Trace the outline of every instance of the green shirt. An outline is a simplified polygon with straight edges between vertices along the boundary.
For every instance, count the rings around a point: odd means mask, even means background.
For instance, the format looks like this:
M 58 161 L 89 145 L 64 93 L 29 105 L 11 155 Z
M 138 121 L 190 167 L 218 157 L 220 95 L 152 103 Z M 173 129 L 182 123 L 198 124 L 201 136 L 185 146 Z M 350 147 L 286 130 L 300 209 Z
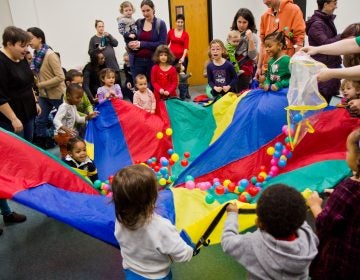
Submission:
M 266 80 L 264 84 L 268 84 L 269 85 L 273 84 L 279 89 L 286 87 L 289 87 L 290 74 L 289 65 L 290 61 L 290 57 L 287 55 L 282 55 L 282 56 L 275 60 L 271 58 L 268 63 L 268 70 L 266 74 Z
M 359 47 L 360 45 L 360 36 L 359 36 L 355 38 L 355 40 Z

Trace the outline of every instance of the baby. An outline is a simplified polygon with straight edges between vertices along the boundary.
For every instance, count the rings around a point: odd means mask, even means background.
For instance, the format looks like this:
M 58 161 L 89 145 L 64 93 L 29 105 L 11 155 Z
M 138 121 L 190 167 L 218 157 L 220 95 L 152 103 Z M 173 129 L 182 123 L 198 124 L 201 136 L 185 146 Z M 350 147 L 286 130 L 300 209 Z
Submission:
M 187 96 L 190 96 L 189 91 L 189 85 L 188 80 L 192 75 L 192 73 L 187 74 L 186 72 L 185 74 L 185 68 L 182 63 L 178 63 L 176 66 L 176 69 L 179 74 L 179 85 L 178 83 L 179 95 L 181 100 L 185 100 Z
M 344 79 L 341 84 L 341 92 L 343 96 L 341 100 L 341 104 L 338 104 L 337 107 L 346 107 L 352 117 L 357 117 L 358 115 L 357 114 L 350 111 L 349 108 L 348 104 L 351 100 L 358 99 L 360 98 L 360 81 L 356 81 L 345 79 Z
M 228 34 L 226 48 L 228 54 L 229 60 L 234 66 L 236 74 L 239 76 L 244 73 L 244 71 L 240 69 L 238 62 L 236 58 L 236 51 L 238 46 L 239 46 L 241 39 L 241 34 L 239 31 L 235 30 L 231 30 Z
M 126 44 L 136 39 L 137 27 L 135 23 L 135 21 L 132 16 L 133 15 L 135 11 L 133 6 L 131 2 L 127 1 L 125 1 L 120 4 L 120 8 L 119 10 L 121 15 L 117 18 L 118 26 L 119 33 L 123 36 Z
M 156 113 L 155 112 L 156 106 L 156 101 L 153 93 L 148 87 L 146 75 L 140 74 L 136 76 L 135 81 L 136 88 L 138 89 L 134 94 L 133 104 L 139 107 L 152 114 Z

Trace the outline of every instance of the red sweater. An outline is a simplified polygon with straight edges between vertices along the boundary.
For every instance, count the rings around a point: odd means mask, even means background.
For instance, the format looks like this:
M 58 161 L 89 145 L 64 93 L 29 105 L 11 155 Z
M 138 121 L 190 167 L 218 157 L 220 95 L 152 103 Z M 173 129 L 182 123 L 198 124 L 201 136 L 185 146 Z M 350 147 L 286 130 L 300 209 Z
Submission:
M 183 31 L 181 37 L 177 37 L 176 38 L 174 29 L 170 29 L 167 35 L 167 46 L 170 42 L 170 49 L 176 58 L 179 59 L 182 57 L 184 50 L 185 49 L 189 49 L 189 36 L 187 32 L 185 31 Z

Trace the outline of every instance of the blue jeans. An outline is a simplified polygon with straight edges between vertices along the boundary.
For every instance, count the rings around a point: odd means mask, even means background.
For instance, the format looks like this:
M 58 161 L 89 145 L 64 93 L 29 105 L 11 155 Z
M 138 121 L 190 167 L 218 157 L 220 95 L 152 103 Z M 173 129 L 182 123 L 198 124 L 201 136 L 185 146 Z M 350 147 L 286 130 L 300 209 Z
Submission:
M 3 216 L 7 216 L 7 215 L 11 214 L 11 210 L 8 204 L 6 199 L 0 199 L 0 209 L 1 213 Z
M 139 74 L 143 74 L 147 77 L 148 83 L 149 84 L 151 80 L 151 69 L 154 64 L 151 58 L 143 58 L 134 56 L 133 62 L 130 67 L 134 83 L 135 81 L 135 77 Z
M 60 99 L 50 99 L 42 97 L 39 97 L 38 99 L 40 107 L 41 107 L 41 114 L 36 118 L 35 123 L 36 124 L 35 131 L 35 135 L 38 137 L 47 137 L 47 130 L 48 118 L 50 113 L 54 106 L 57 110 L 64 100 Z
M 189 89 L 189 84 L 185 84 L 179 83 L 178 87 L 179 91 L 179 95 L 181 100 L 185 100 L 186 96 L 189 94 L 188 87 Z
M 132 271 L 128 269 L 126 269 L 124 270 L 125 274 L 125 279 L 128 280 L 149 280 L 149 279 L 137 274 Z M 168 275 L 163 278 L 157 279 L 158 280 L 172 280 L 172 272 L 170 271 Z

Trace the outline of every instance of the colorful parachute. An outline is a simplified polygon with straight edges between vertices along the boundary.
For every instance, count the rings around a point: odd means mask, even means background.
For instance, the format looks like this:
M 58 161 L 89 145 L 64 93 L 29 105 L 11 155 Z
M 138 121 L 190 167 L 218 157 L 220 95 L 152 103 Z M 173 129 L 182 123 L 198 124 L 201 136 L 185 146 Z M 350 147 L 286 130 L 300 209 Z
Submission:
M 172 175 L 177 177 L 172 188 L 160 191 L 156 211 L 174 223 L 188 242 L 196 244 L 201 240 L 210 239 L 212 244 L 218 242 L 221 231 L 221 221 L 214 226 L 209 235 L 204 234 L 223 206 L 220 198 L 212 204 L 205 203 L 206 192 L 196 189 L 190 190 L 181 187 L 184 183 L 187 175 L 193 176 L 196 181 L 205 181 L 214 178 L 238 180 L 250 177 L 258 172 L 261 165 L 269 166 L 266 148 L 283 138 L 282 127 L 286 122 L 286 113 L 284 109 L 287 105 L 286 90 L 275 92 L 265 92 L 261 90 L 252 90 L 239 97 L 229 94 L 217 101 L 213 105 L 205 107 L 173 99 L 161 104 L 160 115 L 151 115 L 124 101 L 114 100 L 103 103 L 97 108 L 100 112 L 99 117 L 89 123 L 86 140 L 97 165 L 100 177 L 103 181 L 120 168 L 139 161 L 145 161 L 152 157 L 162 158 L 171 148 L 181 155 L 186 151 L 190 153 L 190 164 L 185 168 L 178 162 L 172 167 Z M 117 246 L 113 233 L 115 217 L 113 207 L 109 199 L 101 195 L 86 181 L 54 157 L 6 131 L 0 130 L 1 163 L 0 170 L 0 197 L 10 198 L 73 226 L 82 231 Z M 334 109 L 318 114 L 314 128 L 317 133 L 305 135 L 294 151 L 292 158 L 277 177 L 273 178 L 269 183 L 282 182 L 290 185 L 301 191 L 307 188 L 320 191 L 333 186 L 350 172 L 345 162 L 345 140 L 350 131 L 359 126 L 359 120 L 350 117 L 344 109 Z M 254 204 L 240 203 L 241 212 L 239 216 L 241 231 L 254 226 Z M 171 126 L 173 134 L 159 139 L 156 136 L 159 131 L 165 132 Z

